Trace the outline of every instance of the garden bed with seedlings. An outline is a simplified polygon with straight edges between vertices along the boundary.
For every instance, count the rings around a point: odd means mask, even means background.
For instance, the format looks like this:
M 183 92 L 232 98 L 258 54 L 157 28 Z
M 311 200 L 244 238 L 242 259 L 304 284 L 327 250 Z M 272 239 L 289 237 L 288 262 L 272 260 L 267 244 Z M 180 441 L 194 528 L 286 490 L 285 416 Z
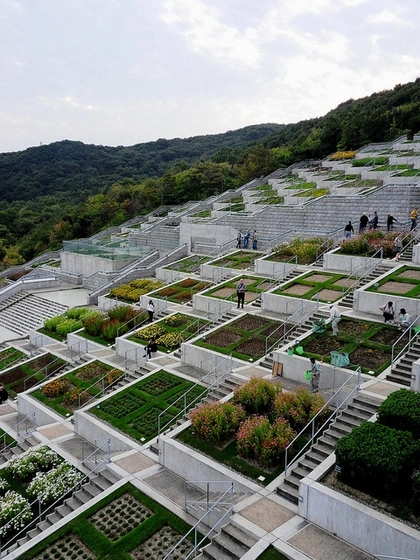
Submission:
M 192 296 L 210 287 L 213 283 L 191 278 L 187 278 L 156 291 L 150 293 L 150 298 L 166 299 L 171 302 L 177 304 L 183 304 L 192 300 Z
M 420 294 L 420 268 L 416 268 L 407 266 L 403 266 L 403 267 L 391 272 L 377 282 L 366 291 L 377 293 L 385 293 L 391 295 L 400 296 L 402 295 L 408 298 L 418 298 Z
M 315 237 L 307 239 L 297 238 L 289 242 L 278 245 L 272 251 L 265 259 L 265 260 L 277 262 L 288 262 L 292 257 L 297 257 L 297 264 L 309 264 L 316 261 L 321 246 L 325 245 L 328 240 L 324 237 Z
M 158 435 L 158 419 L 160 415 L 160 427 L 166 426 L 167 428 L 174 423 L 184 409 L 188 410 L 208 394 L 206 389 L 191 382 L 162 370 L 129 387 L 105 400 L 95 408 L 90 409 L 90 413 L 127 435 L 143 443 Z
M 94 361 L 80 367 L 59 378 L 53 380 L 47 383 L 40 388 L 31 393 L 31 397 L 36 399 L 62 416 L 67 416 L 83 406 L 93 398 L 101 394 L 105 389 L 109 388 L 123 378 L 124 372 L 100 361 Z
M 4 370 L 10 367 L 15 363 L 20 360 L 27 357 L 27 355 L 21 351 L 17 349 L 12 347 L 8 347 L 0 351 L 0 371 Z
M 251 267 L 256 259 L 261 257 L 262 253 L 246 251 L 238 251 L 211 262 L 211 266 L 214 266 L 226 268 L 231 268 L 241 270 L 245 270 Z M 252 240 L 249 240 L 248 246 L 250 250 L 252 247 Z
M 196 346 L 209 349 L 224 354 L 232 354 L 233 357 L 245 360 L 256 360 L 264 356 L 268 348 L 277 342 L 291 326 L 275 320 L 255 315 L 248 314 L 204 336 L 195 342 Z
M 132 558 L 136 560 L 155 560 L 163 557 L 177 544 L 190 528 L 183 520 L 129 484 L 114 492 L 83 513 L 24 555 L 26 560 L 73 560 L 77 558 L 84 560 L 92 560 L 96 558 L 106 558 L 110 560 L 119 560 L 123 558 Z M 193 541 L 187 539 L 171 557 L 178 560 L 186 557 L 193 549 Z
M 278 295 L 287 296 L 302 299 L 310 299 L 318 297 L 320 301 L 327 302 L 337 301 L 342 298 L 346 288 L 350 281 L 346 275 L 340 274 L 323 273 L 317 272 L 311 272 L 307 274 L 283 285 L 272 293 Z M 357 281 L 354 278 L 353 282 Z
M 373 323 L 366 321 L 359 321 L 345 318 L 340 321 L 338 336 L 334 337 L 329 329 L 323 333 L 314 333 L 300 342 L 299 344 L 303 349 L 303 356 L 314 357 L 327 363 L 331 363 L 331 352 L 346 353 L 350 362 L 346 367 L 352 369 L 361 366 L 363 373 L 369 373 L 373 371 L 375 376 L 382 372 L 390 365 L 391 359 L 392 346 L 403 334 L 395 327 L 379 323 Z M 401 350 L 408 341 L 408 335 L 404 334 L 397 347 L 397 351 Z
M 199 271 L 200 265 L 205 263 L 209 261 L 211 257 L 207 256 L 194 255 L 168 265 L 163 268 L 166 270 L 172 270 L 185 273 L 195 273 Z

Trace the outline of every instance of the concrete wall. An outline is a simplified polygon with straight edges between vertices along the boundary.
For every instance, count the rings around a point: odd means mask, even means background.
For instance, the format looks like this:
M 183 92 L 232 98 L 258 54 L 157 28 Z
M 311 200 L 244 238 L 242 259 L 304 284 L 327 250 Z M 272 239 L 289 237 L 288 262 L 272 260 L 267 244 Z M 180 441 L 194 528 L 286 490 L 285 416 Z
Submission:
M 304 316 L 314 312 L 321 306 L 322 307 L 327 306 L 314 300 L 308 300 L 275 294 L 270 292 L 263 292 L 261 295 L 261 309 L 266 312 L 276 313 L 289 316 L 285 319 L 289 320 L 290 316 L 293 315 L 295 316 L 290 320 L 296 323 L 300 321 Z M 342 295 L 339 291 L 336 293 Z
M 77 353 L 88 353 L 89 351 L 106 349 L 107 347 L 106 345 L 102 345 L 89 340 L 76 334 L 81 331 L 77 331 L 74 333 L 69 333 L 67 336 L 67 348 Z
M 88 276 L 95 273 L 100 270 L 106 272 L 112 272 L 120 270 L 136 260 L 139 257 L 114 260 L 110 258 L 104 258 L 92 255 L 88 255 L 63 251 L 61 258 L 61 271 Z
M 207 239 L 212 244 L 217 245 L 221 245 L 230 241 L 231 240 L 236 238 L 237 232 L 235 228 L 230 225 L 226 225 L 222 226 L 214 223 L 193 223 L 186 221 L 187 222 L 182 221 L 180 225 L 180 243 L 186 243 L 189 251 L 193 250 L 194 239 L 196 238 L 202 240 Z
M 211 297 L 205 295 L 205 292 L 201 292 L 203 293 L 193 295 L 193 307 L 195 311 L 200 311 L 206 313 L 210 319 L 215 316 L 219 316 L 236 307 L 237 306 L 236 299 L 236 293 L 233 294 L 233 300 L 225 300 Z
M 57 277 L 52 277 L 50 278 L 46 278 L 22 279 L 7 286 L 0 291 L 0 302 L 2 302 L 14 295 L 19 293 L 24 290 L 30 290 L 50 288 L 56 288 L 60 285 Z
M 83 411 L 75 411 L 74 416 L 74 432 L 81 437 L 93 444 L 102 445 L 105 441 L 110 440 L 110 446 L 111 452 L 129 450 L 137 447 L 141 448 L 140 444 L 136 445 L 134 441 L 113 429 L 110 425 L 106 424 L 94 416 L 87 414 L 88 409 Z M 94 406 L 100 406 L 104 399 L 100 399 L 102 400 L 95 402 Z
M 29 415 L 35 413 L 35 422 L 38 427 L 41 426 L 57 422 L 64 423 L 66 419 L 47 407 L 42 403 L 32 397 L 30 393 L 19 393 L 17 397 L 17 406 L 19 414 L 23 416 Z
M 359 502 L 340 494 L 308 477 L 302 480 L 299 491 L 301 498 L 299 502 L 299 515 L 325 530 L 371 555 L 382 555 L 390 557 L 418 559 L 420 555 L 420 532 L 404 524 L 370 508 Z
M 343 273 L 353 274 L 358 277 L 364 275 L 373 264 L 373 260 L 368 257 L 338 254 L 339 248 L 338 248 L 323 255 L 323 268 L 326 270 L 333 270 Z M 377 260 L 377 264 L 380 264 L 381 260 L 379 259 L 375 259 L 375 263 Z
M 217 368 L 217 376 L 224 374 L 228 370 L 231 365 L 233 368 L 242 367 L 248 363 L 234 358 L 230 362 L 227 356 L 222 355 L 201 347 L 195 346 L 191 343 L 181 343 L 181 359 L 183 363 L 199 368 L 206 372 L 209 372 Z

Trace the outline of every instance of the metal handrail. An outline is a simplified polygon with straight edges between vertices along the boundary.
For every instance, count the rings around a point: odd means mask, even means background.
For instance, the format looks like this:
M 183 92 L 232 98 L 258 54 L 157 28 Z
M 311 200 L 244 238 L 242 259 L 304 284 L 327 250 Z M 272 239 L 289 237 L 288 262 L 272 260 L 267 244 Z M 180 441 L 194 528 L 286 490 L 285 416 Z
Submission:
M 354 374 L 348 377 L 345 381 L 330 398 L 306 426 L 294 438 L 285 449 L 285 461 L 284 476 L 287 476 L 287 470 L 306 450 L 323 430 L 326 425 L 337 415 L 343 405 L 355 394 L 357 394 L 360 389 L 361 379 L 361 366 L 359 366 L 356 371 L 357 375 L 357 382 L 354 388 L 344 399 L 341 403 L 337 404 L 335 409 L 333 412 L 315 433 L 315 424 L 317 419 L 333 400 L 338 397 L 343 388 L 354 378 Z M 289 463 L 287 462 L 288 458 L 288 451 L 294 444 L 298 438 L 308 431 L 309 428 L 311 432 L 311 436 L 307 443 L 298 452 Z
M 409 327 L 403 331 L 400 336 L 393 344 L 391 350 L 391 368 L 397 360 L 411 348 L 411 346 L 417 337 L 419 336 L 420 332 L 413 332 L 412 326 L 413 328 L 419 319 L 420 315 L 418 315 L 411 323 Z M 396 354 L 397 345 L 401 342 L 402 338 L 407 334 L 408 331 L 409 336 L 409 340 L 403 348 Z
M 414 558 L 409 558 L 405 557 L 393 556 L 381 555 L 375 554 L 374 556 L 374 560 L 417 560 Z
M 194 547 L 192 551 L 185 556 L 184 560 L 188 560 L 193 557 L 197 557 L 197 550 L 208 537 L 215 532 L 218 527 L 223 523 L 225 519 L 231 515 L 233 511 L 233 484 L 231 488 L 227 489 L 217 501 L 210 507 L 190 530 L 181 539 L 177 544 L 173 546 L 169 552 L 164 556 L 163 560 L 168 560 L 169 558 L 188 537 L 194 532 Z M 213 512 L 218 510 L 219 503 L 226 498 L 224 497 L 230 494 L 232 497 L 232 503 L 230 507 L 202 538 L 198 542 L 198 528 L 200 524 L 205 522 L 206 518 L 210 516 Z
M 13 361 L 8 363 L 6 367 L 2 367 L 6 364 L 7 357 L 4 357 L 1 363 L 0 364 L 0 371 L 3 371 L 11 368 L 21 361 L 25 360 L 29 357 L 22 353 L 22 355 L 18 357 Z
M 120 376 L 114 380 L 111 384 L 105 385 L 104 381 L 109 373 L 108 372 L 102 377 L 97 381 L 83 391 L 78 395 L 78 408 L 81 408 L 82 404 L 82 395 L 89 392 L 91 388 L 96 386 L 99 384 L 103 387 L 98 393 L 94 395 L 87 401 L 82 406 L 87 406 L 91 402 L 96 399 L 101 397 L 105 392 L 109 386 L 115 383 L 120 382 L 128 374 L 124 371 L 122 371 Z M 113 368 L 117 370 L 119 368 Z
M 232 355 L 229 355 L 220 362 L 211 370 L 196 383 L 192 386 L 182 395 L 158 415 L 157 428 L 158 426 L 157 435 L 158 437 L 166 429 L 180 416 L 182 416 L 186 413 L 187 409 L 191 407 L 203 398 L 203 393 L 208 392 L 218 383 L 222 380 L 229 374 L 232 372 Z M 175 406 L 180 400 L 183 400 L 183 407 L 180 412 L 172 416 L 172 418 L 161 427 L 161 417 L 165 414 L 169 414 L 169 410 Z M 206 384 L 203 392 L 194 399 L 187 405 L 187 395 L 197 387 L 203 387 L 203 384 Z M 230 360 L 229 368 L 221 376 L 217 377 L 216 373 L 221 364 L 227 361 L 225 360 Z M 210 384 L 208 384 L 207 377 L 210 382 L 211 375 L 215 375 L 214 381 Z
M 132 329 L 128 329 L 127 333 L 128 332 L 132 332 L 131 331 L 140 327 L 148 321 L 148 318 L 146 318 L 141 322 L 138 324 L 136 324 L 136 321 L 139 316 L 144 315 L 141 313 L 139 313 L 136 315 L 131 319 L 127 321 L 123 324 L 119 326 L 116 332 L 116 336 L 115 338 L 119 337 L 119 333 L 121 329 L 134 321 L 134 326 Z
M 318 310 L 319 304 L 319 294 L 317 293 L 312 296 L 309 301 L 301 300 L 300 308 L 295 311 L 289 318 L 284 320 L 271 334 L 266 337 L 265 342 L 265 354 L 267 354 L 273 350 L 273 348 L 280 346 L 284 339 L 289 335 L 305 320 L 311 316 L 314 311 Z M 283 335 L 274 343 L 270 346 L 268 346 L 268 340 L 274 336 L 276 332 L 283 328 L 284 330 Z M 286 325 L 292 322 L 292 326 L 286 331 Z M 299 321 L 293 321 L 299 317 Z M 309 307 L 308 311 L 305 310 Z M 313 302 L 315 298 L 316 302 Z
M 353 271 L 345 278 L 343 282 L 342 295 L 341 299 L 343 298 L 351 292 L 365 279 L 367 275 L 371 273 L 378 265 L 382 263 L 383 257 L 383 248 L 381 247 L 365 262 L 358 267 Z M 365 270 L 368 264 L 368 267 L 364 274 L 357 278 L 352 285 L 346 288 L 347 280 L 351 280 L 360 270 Z M 375 256 L 379 254 L 380 255 L 379 259 Z M 370 261 L 373 263 L 369 266 Z
M 7 548 L 12 542 L 18 542 L 19 538 L 25 534 L 31 526 L 35 526 L 48 511 L 52 509 L 62 500 L 64 496 L 60 496 L 57 500 L 47 506 L 43 512 L 42 509 L 42 504 L 39 498 L 37 498 L 3 526 L 3 530 L 9 526 L 13 526 L 15 519 L 21 516 L 24 511 L 31 510 L 35 511 L 36 505 L 39 513 L 35 519 L 31 519 L 29 523 L 10 539 L 6 544 L 2 545 L 0 535 L 0 556 L 3 549 Z M 81 486 L 98 467 L 102 465 L 102 463 L 96 463 L 94 468 L 90 470 L 88 474 L 84 475 L 82 479 L 69 489 L 67 493 L 73 492 Z M 96 448 L 89 457 L 78 463 L 70 472 L 81 469 L 78 468 L 85 465 L 87 460 L 96 455 L 105 444 L 109 446 L 109 439 L 101 446 Z M 66 473 L 54 484 L 53 488 L 57 487 L 71 473 Z

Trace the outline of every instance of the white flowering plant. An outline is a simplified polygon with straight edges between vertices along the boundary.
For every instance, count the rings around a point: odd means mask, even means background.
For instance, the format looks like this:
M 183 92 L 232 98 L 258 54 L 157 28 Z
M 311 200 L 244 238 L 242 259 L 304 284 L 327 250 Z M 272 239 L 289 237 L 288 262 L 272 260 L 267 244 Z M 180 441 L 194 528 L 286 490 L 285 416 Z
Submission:
M 4 491 L 9 489 L 9 483 L 5 479 L 0 477 L 0 493 L 3 493 Z
M 56 467 L 63 462 L 63 459 L 47 446 L 43 446 L 38 449 L 33 449 L 29 450 L 23 454 L 15 457 L 9 460 L 5 467 L 6 472 L 19 479 L 23 480 L 31 477 L 36 473 L 40 471 L 45 471 Z
M 4 536 L 11 531 L 17 531 L 23 528 L 31 520 L 33 515 L 28 500 L 15 491 L 8 490 L 0 502 L 0 536 Z
M 83 477 L 82 473 L 73 468 L 70 463 L 65 462 L 46 473 L 39 472 L 31 482 L 27 488 L 28 495 L 39 500 L 43 504 L 55 501 L 66 495 L 70 491 L 78 485 L 82 481 Z

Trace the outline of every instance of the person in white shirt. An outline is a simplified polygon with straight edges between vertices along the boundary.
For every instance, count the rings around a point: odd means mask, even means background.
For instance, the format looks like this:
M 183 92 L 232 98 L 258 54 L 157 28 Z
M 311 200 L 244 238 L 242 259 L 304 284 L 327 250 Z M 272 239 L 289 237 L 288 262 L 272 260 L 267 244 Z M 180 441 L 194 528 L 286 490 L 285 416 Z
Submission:
M 401 309 L 397 318 L 395 322 L 398 326 L 398 330 L 404 330 L 410 327 L 411 321 L 410 315 L 408 314 L 404 308 L 401 308 Z
M 149 302 L 146 307 L 146 311 L 148 312 L 149 318 L 149 323 L 151 323 L 153 322 L 154 314 L 154 304 L 152 300 L 149 300 Z
M 331 303 L 330 308 L 330 318 L 327 322 L 327 323 L 331 322 L 332 328 L 332 332 L 333 336 L 337 336 L 338 334 L 338 325 L 341 319 L 341 315 L 336 305 Z
M 386 323 L 393 321 L 394 317 L 394 311 L 393 304 L 391 301 L 384 305 L 379 308 L 382 311 L 385 322 Z

